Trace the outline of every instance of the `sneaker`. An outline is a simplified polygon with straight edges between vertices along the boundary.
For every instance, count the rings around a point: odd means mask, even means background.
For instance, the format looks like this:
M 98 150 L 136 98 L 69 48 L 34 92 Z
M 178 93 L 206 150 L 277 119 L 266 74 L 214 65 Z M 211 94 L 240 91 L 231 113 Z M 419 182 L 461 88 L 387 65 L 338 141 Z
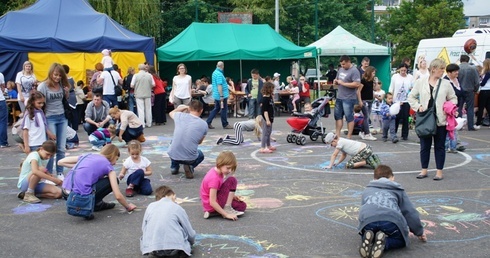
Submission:
M 480 130 L 481 128 L 481 126 L 479 125 L 474 125 L 474 129 L 476 130 Z
M 373 246 L 372 244 L 371 253 L 371 257 L 374 258 L 381 258 L 384 251 L 385 245 L 385 240 L 386 236 L 384 232 L 380 231 L 378 231 L 375 236 Z
M 193 176 L 194 170 L 192 165 L 183 164 L 185 165 L 183 165 L 184 169 L 184 172 L 187 179 L 192 179 L 195 177 Z
M 464 151 L 467 149 L 465 147 L 461 145 L 461 146 L 456 147 L 456 150 L 459 151 Z
M 64 174 L 58 174 L 57 177 L 59 179 L 62 181 L 64 181 L 65 177 L 64 179 Z
M 144 134 L 142 134 L 138 136 L 137 140 L 140 142 L 145 142 L 146 140 Z
M 225 206 L 224 210 L 226 213 L 238 216 L 240 216 L 244 214 L 245 213 L 241 211 L 237 211 L 230 206 L 226 207 Z
M 75 148 L 75 143 L 69 142 L 71 143 L 66 143 L 66 149 L 71 149 Z
M 370 134 L 367 135 L 365 135 L 363 139 L 366 140 L 374 141 L 378 139 L 374 137 Z
M 216 142 L 217 145 L 221 144 L 223 142 L 223 138 L 221 136 Z
M 69 193 L 64 189 L 62 189 L 61 192 L 61 196 L 64 200 L 68 200 L 67 199 L 69 195 Z
M 11 146 L 7 143 L 8 144 L 0 145 L 0 148 L 7 148 Z
M 126 188 L 125 193 L 127 198 L 128 197 L 133 197 L 134 195 L 134 193 L 133 188 Z
M 223 127 L 223 129 L 233 129 L 233 127 L 232 126 L 228 124 L 227 126 Z
M 91 149 L 95 151 L 99 151 L 102 149 L 100 147 L 96 146 L 92 146 L 92 148 Z
M 360 252 L 361 257 L 366 258 L 371 254 L 371 250 L 373 243 L 374 235 L 373 231 L 369 230 L 366 230 L 363 236 L 361 245 L 359 249 L 359 254 Z
M 23 201 L 30 203 L 41 203 L 41 200 L 34 195 L 34 193 L 32 193 L 26 192 L 24 195 Z
M 386 137 L 382 137 L 383 141 L 383 142 L 387 142 L 387 138 Z
M 25 193 L 23 190 L 22 192 L 21 192 L 16 196 L 20 199 L 24 199 Z
M 229 134 L 226 134 L 225 137 L 225 139 L 230 139 L 230 138 Z
M 175 169 L 171 169 L 171 174 L 173 175 L 177 175 L 179 172 L 179 168 Z
M 215 129 L 215 127 L 210 124 L 208 124 L 208 129 Z
M 206 211 L 205 210 L 203 217 L 205 218 L 203 219 L 208 219 L 210 216 L 210 212 Z
M 215 212 L 211 212 L 205 211 L 203 217 L 203 218 L 207 219 L 211 217 L 219 215 L 219 213 Z
M 365 133 L 363 132 L 359 132 L 359 134 L 358 135 L 362 138 L 360 139 L 365 139 Z
M 102 201 L 101 202 L 101 203 L 95 205 L 94 211 L 100 211 L 109 209 L 113 209 L 115 207 L 115 203 L 109 203 Z
M 394 138 L 392 141 L 393 143 L 397 143 L 399 141 L 398 138 Z
M 87 217 L 85 217 L 85 220 L 93 220 L 95 218 L 94 215 L 95 214 L 91 214 Z

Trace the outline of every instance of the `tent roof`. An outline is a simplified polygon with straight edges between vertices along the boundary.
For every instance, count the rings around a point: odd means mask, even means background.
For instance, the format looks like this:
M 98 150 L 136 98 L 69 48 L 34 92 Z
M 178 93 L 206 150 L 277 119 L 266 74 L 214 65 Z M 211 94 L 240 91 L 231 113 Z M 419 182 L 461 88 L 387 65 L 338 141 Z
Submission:
M 355 36 L 340 26 L 337 26 L 334 30 L 315 42 L 309 45 L 321 49 L 321 56 L 358 55 L 369 56 L 390 55 L 389 48 L 382 46 L 370 43 L 359 38 Z
M 268 25 L 221 23 L 198 23 L 194 22 L 188 27 L 173 39 L 157 49 L 157 56 L 159 61 L 201 61 L 224 60 L 262 60 L 285 59 L 311 58 L 316 56 L 316 49 L 313 47 L 299 47 L 286 39 L 275 31 Z
M 104 48 L 120 51 L 154 52 L 154 38 L 145 37 L 129 31 L 105 14 L 96 12 L 86 0 L 38 0 L 35 4 L 18 11 L 11 11 L 0 17 L 0 52 L 99 52 Z

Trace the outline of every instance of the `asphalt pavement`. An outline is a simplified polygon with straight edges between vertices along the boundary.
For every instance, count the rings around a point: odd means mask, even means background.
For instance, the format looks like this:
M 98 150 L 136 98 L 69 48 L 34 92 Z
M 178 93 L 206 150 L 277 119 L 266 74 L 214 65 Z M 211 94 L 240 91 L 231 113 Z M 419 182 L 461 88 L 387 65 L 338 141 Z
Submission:
M 260 144 L 252 132 L 245 132 L 245 142 L 239 146 L 216 145 L 216 140 L 226 134 L 233 134 L 233 130 L 223 130 L 218 117 L 214 121 L 215 129 L 210 129 L 200 149 L 205 153 L 205 161 L 195 169 L 195 179 L 186 179 L 182 171 L 179 175 L 170 175 L 170 161 L 166 152 L 172 138 L 173 124 L 171 119 L 164 125 L 144 129 L 147 141 L 143 145 L 143 155 L 152 162 L 153 174 L 150 178 L 154 189 L 161 185 L 172 186 L 198 234 L 193 250 L 194 257 L 359 257 L 358 248 L 361 239 L 356 230 L 361 191 L 373 177 L 371 168 L 346 169 L 344 163 L 332 170 L 321 169 L 328 164 L 333 149 L 320 141 L 312 141 L 308 136 L 304 146 L 285 141 L 291 129 L 286 122 L 288 114 L 282 114 L 273 124 L 276 152 L 269 154 L 259 153 Z M 490 233 L 490 129 L 486 127 L 478 131 L 459 131 L 459 139 L 466 148 L 465 152 L 447 153 L 443 181 L 434 181 L 435 167 L 433 152 L 431 158 L 429 177 L 421 180 L 415 178 L 420 169 L 419 148 L 416 135 L 411 130 L 409 139 L 395 144 L 378 140 L 368 142 L 384 164 L 390 165 L 395 172 L 395 180 L 404 186 L 410 198 L 421 215 L 428 238 L 428 243 L 422 243 L 412 236 L 411 245 L 404 249 L 386 252 L 384 257 L 488 257 Z M 118 203 L 115 209 L 95 213 L 95 220 L 89 221 L 67 215 L 64 200 L 44 200 L 39 204 L 28 204 L 17 198 L 17 182 L 20 162 L 25 156 L 9 137 L 11 148 L 0 148 L 0 257 L 141 257 L 139 241 L 144 210 L 155 197 L 138 195 L 128 199 L 139 208 L 129 215 Z M 237 194 L 244 196 L 248 205 L 246 213 L 235 222 L 218 217 L 204 219 L 199 198 L 199 186 L 204 175 L 214 164 L 216 156 L 223 150 L 232 150 L 238 158 L 237 178 L 239 182 Z M 67 156 L 93 152 L 81 125 L 78 132 L 81 142 L 79 148 L 67 151 Z M 320 119 L 328 132 L 334 129 L 334 121 L 332 117 Z M 229 118 L 231 124 L 245 118 Z M 127 149 L 122 149 L 122 158 L 128 157 Z M 116 202 L 112 194 L 104 200 Z M 121 158 L 116 167 L 119 172 L 122 162 Z M 126 184 L 120 183 L 120 190 L 124 190 Z

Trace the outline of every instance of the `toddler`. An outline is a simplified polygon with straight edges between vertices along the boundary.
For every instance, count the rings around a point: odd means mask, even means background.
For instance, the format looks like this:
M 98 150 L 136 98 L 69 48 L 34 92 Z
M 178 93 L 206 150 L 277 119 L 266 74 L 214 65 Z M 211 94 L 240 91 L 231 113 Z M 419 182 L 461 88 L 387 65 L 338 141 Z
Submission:
M 393 143 L 397 143 L 398 139 L 396 134 L 395 127 L 396 115 L 391 115 L 390 112 L 390 108 L 393 103 L 393 94 L 388 92 L 386 95 L 385 102 L 381 105 L 380 112 L 380 113 L 382 117 L 382 128 L 383 134 L 382 138 L 385 143 L 388 139 L 388 130 Z
M 325 143 L 330 145 L 335 148 L 334 152 L 331 156 L 330 163 L 325 169 L 331 169 L 336 166 L 340 164 L 346 158 L 347 154 L 353 157 L 346 163 L 346 168 L 358 168 L 369 164 L 372 168 L 376 168 L 380 163 L 378 156 L 372 152 L 372 147 L 365 143 L 344 138 L 339 137 L 331 132 L 326 135 L 325 139 Z M 340 152 L 341 156 L 336 164 L 336 158 Z
M 109 71 L 113 70 L 113 66 L 114 64 L 113 60 L 111 56 L 111 50 L 105 49 L 100 52 L 104 55 L 101 62 L 103 65 L 105 71 Z
M 130 155 L 123 163 L 123 166 L 119 175 L 119 179 L 121 180 L 125 177 L 128 186 L 125 193 L 127 197 L 133 197 L 135 191 L 143 195 L 150 195 L 153 191 L 151 186 L 150 181 L 147 177 L 152 175 L 152 170 L 150 166 L 151 162 L 145 157 L 141 156 L 142 149 L 141 142 L 133 140 L 128 143 L 128 151 Z
M 297 112 L 296 101 L 300 98 L 299 93 L 299 89 L 298 84 L 296 80 L 292 80 L 294 81 L 291 81 L 291 86 L 292 86 L 289 90 L 289 92 L 293 93 L 292 100 L 293 109 L 292 112 Z
M 359 252 L 362 258 L 369 257 L 377 258 L 381 257 L 384 251 L 397 248 L 408 246 L 409 242 L 409 231 L 414 233 L 421 241 L 427 241 L 423 226 L 419 216 L 419 212 L 415 208 L 408 197 L 402 186 L 394 181 L 395 179 L 392 169 L 388 166 L 384 165 L 379 165 L 374 171 L 374 179 L 367 186 L 363 192 L 361 202 L 361 207 L 359 211 L 359 234 L 363 236 Z
M 116 129 L 115 125 L 111 124 L 106 128 L 101 127 L 99 128 L 89 135 L 88 139 L 89 141 L 92 145 L 92 150 L 98 151 L 102 150 L 100 149 L 107 144 L 110 144 L 112 140 L 116 135 Z
M 216 166 L 209 170 L 203 179 L 200 189 L 200 195 L 204 213 L 204 218 L 206 219 L 214 215 L 221 215 L 225 218 L 232 220 L 237 220 L 237 217 L 243 215 L 247 206 L 240 196 L 236 196 L 235 193 L 238 183 L 234 175 L 237 165 L 236 156 L 230 151 L 223 151 L 218 156 L 216 160 Z

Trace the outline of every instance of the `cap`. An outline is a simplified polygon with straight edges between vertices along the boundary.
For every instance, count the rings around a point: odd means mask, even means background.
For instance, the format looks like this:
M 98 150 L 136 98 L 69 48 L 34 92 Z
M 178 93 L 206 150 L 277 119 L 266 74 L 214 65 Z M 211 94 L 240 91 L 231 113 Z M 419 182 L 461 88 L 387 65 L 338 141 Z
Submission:
M 282 76 L 279 74 L 280 73 L 275 72 L 273 76 L 274 78 Z
M 331 132 L 329 133 L 325 136 L 324 141 L 327 144 L 331 144 L 331 142 L 335 139 L 336 135 L 333 133 Z
M 104 55 L 109 55 L 109 54 L 111 51 L 112 50 L 105 49 L 100 52 Z

